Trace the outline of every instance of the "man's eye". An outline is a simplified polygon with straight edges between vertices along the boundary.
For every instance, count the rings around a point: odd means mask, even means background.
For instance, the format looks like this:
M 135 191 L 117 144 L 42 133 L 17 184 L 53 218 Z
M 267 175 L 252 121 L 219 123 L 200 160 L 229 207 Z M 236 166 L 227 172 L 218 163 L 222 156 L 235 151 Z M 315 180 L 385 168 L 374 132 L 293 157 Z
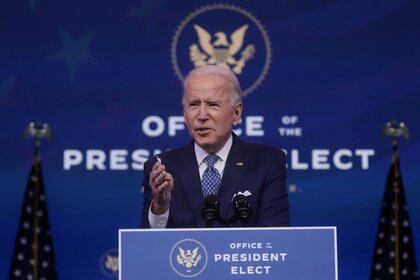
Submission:
M 220 104 L 215 103 L 210 103 L 209 106 L 215 108 L 221 107 L 218 105 Z
M 197 102 L 193 102 L 189 104 L 189 107 L 197 107 L 198 105 L 198 103 Z

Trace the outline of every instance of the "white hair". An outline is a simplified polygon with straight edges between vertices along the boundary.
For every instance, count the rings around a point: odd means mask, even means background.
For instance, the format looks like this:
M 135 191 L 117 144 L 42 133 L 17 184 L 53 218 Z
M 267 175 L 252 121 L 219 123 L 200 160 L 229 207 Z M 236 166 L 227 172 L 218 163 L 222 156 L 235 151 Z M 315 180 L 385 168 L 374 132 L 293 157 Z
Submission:
M 234 73 L 228 68 L 216 65 L 205 65 L 196 68 L 189 72 L 185 79 L 184 84 L 184 89 L 182 101 L 183 105 L 185 105 L 185 93 L 189 79 L 193 75 L 208 75 L 210 74 L 219 75 L 227 79 L 230 85 L 229 89 L 229 93 L 231 97 L 231 102 L 233 106 L 241 102 L 242 102 L 242 93 L 239 81 Z

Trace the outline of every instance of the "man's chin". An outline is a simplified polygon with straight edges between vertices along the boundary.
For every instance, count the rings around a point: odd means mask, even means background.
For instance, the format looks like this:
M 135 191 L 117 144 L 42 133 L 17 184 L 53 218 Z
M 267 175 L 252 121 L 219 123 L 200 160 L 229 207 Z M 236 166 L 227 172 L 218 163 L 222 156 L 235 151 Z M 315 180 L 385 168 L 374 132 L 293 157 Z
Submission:
M 211 141 L 208 139 L 204 139 L 201 137 L 194 139 L 196 144 L 199 146 L 204 148 L 205 147 L 207 148 L 212 146 L 213 145 L 212 141 Z
M 207 152 L 210 153 L 215 152 L 213 151 L 214 147 L 214 142 L 210 139 L 207 137 L 195 137 L 194 139 L 195 143 Z

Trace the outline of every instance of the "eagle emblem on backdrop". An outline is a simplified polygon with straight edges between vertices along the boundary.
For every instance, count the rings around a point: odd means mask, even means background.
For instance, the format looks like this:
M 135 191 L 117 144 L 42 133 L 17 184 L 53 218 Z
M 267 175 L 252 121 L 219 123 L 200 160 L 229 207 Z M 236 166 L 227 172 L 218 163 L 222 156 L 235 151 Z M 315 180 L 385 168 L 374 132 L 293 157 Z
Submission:
M 243 44 L 246 31 L 249 27 L 247 24 L 242 26 L 233 32 L 230 36 L 230 41 L 224 32 L 220 31 L 216 32 L 213 37 L 207 30 L 196 24 L 193 26 L 197 33 L 199 44 L 192 44 L 190 48 L 190 58 L 195 67 L 206 65 L 218 65 L 229 68 L 236 74 L 241 74 L 246 62 L 254 56 L 255 51 L 255 47 L 253 44 L 249 44 L 243 49 Z M 240 53 L 240 57 L 238 58 L 234 57 Z
M 171 60 L 175 73 L 181 82 L 184 82 L 185 75 L 194 68 L 206 65 L 218 65 L 228 68 L 236 74 L 242 86 L 244 96 L 256 91 L 268 74 L 270 66 L 272 54 L 270 39 L 262 23 L 250 12 L 240 7 L 228 4 L 211 4 L 195 10 L 183 20 L 176 30 L 171 45 Z
M 207 252 L 203 244 L 197 240 L 193 239 L 184 239 L 177 242 L 171 249 L 169 257 L 171 266 L 174 272 L 180 276 L 189 278 L 194 277 L 202 273 L 205 269 L 207 264 L 208 258 Z

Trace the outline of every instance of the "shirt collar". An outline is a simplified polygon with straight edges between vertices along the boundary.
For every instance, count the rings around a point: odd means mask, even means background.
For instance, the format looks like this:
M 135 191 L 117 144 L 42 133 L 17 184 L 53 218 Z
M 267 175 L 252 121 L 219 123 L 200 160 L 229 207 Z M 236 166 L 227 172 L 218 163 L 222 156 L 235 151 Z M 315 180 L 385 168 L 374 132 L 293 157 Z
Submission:
M 216 153 L 221 159 L 222 161 L 226 161 L 230 150 L 232 145 L 233 139 L 232 135 L 231 134 L 229 138 L 223 147 L 217 152 Z M 209 155 L 209 153 L 208 153 L 195 143 L 194 144 L 194 148 L 197 161 L 197 162 L 200 166 L 201 164 L 207 155 Z

